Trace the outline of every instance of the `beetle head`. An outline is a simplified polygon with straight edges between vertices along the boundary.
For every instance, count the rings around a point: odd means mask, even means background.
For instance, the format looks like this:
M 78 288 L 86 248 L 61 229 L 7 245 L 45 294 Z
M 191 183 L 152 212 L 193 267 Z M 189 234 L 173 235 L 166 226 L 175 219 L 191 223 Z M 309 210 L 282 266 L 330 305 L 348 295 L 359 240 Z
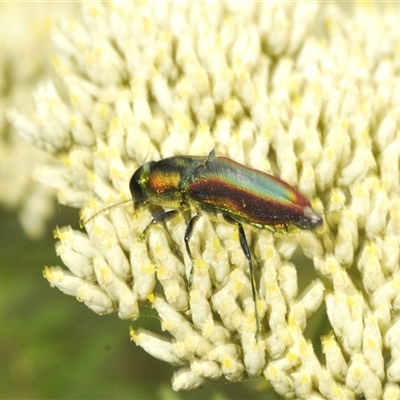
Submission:
M 152 167 L 155 163 L 154 161 L 149 161 L 144 164 L 138 168 L 132 176 L 130 183 L 130 190 L 133 202 L 134 202 L 134 207 L 136 208 L 146 203 L 148 199 L 147 190 L 147 184 L 149 177 L 150 172 Z

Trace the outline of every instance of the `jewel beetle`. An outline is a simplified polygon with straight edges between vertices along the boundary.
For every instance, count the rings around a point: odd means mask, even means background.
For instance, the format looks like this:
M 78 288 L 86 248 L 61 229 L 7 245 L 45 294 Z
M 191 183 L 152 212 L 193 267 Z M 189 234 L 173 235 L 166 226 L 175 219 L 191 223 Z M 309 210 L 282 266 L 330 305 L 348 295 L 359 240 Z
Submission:
M 154 217 L 143 233 L 143 238 L 151 225 L 171 219 L 181 212 L 192 209 L 196 210 L 196 214 L 192 216 L 187 226 L 184 237 L 185 248 L 192 262 L 192 267 L 189 278 L 189 287 L 192 283 L 194 263 L 189 245 L 189 241 L 195 224 L 202 212 L 213 215 L 221 215 L 227 222 L 237 224 L 240 244 L 249 265 L 253 300 L 256 305 L 256 288 L 253 270 L 253 261 L 242 224 L 247 224 L 255 228 L 281 233 L 296 232 L 303 230 L 314 230 L 323 224 L 322 217 L 312 209 L 309 200 L 289 184 L 277 177 L 245 166 L 228 158 L 216 156 L 213 149 L 206 157 L 185 155 L 169 157 L 158 161 L 149 161 L 138 168 L 130 180 L 130 190 L 135 210 L 146 205 L 155 205 L 167 209 Z M 256 333 L 259 331 L 258 312 L 255 304 Z

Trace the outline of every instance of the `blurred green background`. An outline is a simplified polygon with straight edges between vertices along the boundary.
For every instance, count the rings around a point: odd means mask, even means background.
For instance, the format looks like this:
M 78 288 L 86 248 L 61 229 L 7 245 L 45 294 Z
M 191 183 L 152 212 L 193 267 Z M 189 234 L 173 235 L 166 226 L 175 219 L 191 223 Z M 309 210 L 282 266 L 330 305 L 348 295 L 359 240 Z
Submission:
M 49 224 L 46 236 L 37 242 L 26 238 L 14 214 L 0 212 L 1 233 L 0 250 L 0 367 L 0 399 L 240 399 L 277 399 L 281 397 L 260 392 L 264 379 L 233 383 L 222 380 L 207 383 L 204 387 L 187 392 L 172 392 L 170 380 L 175 368 L 153 358 L 129 340 L 129 326 L 142 326 L 157 330 L 159 325 L 156 318 L 144 317 L 134 322 L 120 320 L 116 315 L 100 316 L 92 312 L 83 304 L 51 287 L 42 275 L 43 265 L 63 265 L 55 253 L 52 232 L 55 227 L 67 225 L 74 221 L 73 228 L 77 228 L 78 215 L 76 211 L 61 207 L 56 216 Z

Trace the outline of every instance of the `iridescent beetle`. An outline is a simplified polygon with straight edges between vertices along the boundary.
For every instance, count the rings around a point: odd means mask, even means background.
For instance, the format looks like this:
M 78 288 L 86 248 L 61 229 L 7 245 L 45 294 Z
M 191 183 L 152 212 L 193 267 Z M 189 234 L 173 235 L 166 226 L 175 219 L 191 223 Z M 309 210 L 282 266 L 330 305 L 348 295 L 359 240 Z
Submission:
M 256 305 L 256 289 L 252 258 L 242 224 L 247 224 L 259 229 L 284 233 L 305 230 L 313 230 L 322 225 L 323 220 L 320 215 L 313 210 L 308 199 L 286 182 L 269 174 L 247 167 L 228 158 L 215 156 L 214 149 L 207 157 L 195 156 L 175 156 L 156 161 L 147 162 L 136 170 L 130 181 L 130 189 L 135 209 L 150 204 L 172 209 L 155 216 L 143 233 L 143 238 L 151 225 L 167 220 L 186 210 L 192 209 L 214 215 L 219 214 L 227 221 L 238 226 L 240 245 L 248 261 L 251 281 L 253 300 Z M 192 262 L 192 266 L 189 278 L 189 287 L 192 283 L 194 264 L 189 244 L 194 225 L 199 217 L 198 213 L 190 219 L 185 232 L 184 239 L 186 250 Z M 255 304 L 256 333 L 259 331 L 258 311 Z

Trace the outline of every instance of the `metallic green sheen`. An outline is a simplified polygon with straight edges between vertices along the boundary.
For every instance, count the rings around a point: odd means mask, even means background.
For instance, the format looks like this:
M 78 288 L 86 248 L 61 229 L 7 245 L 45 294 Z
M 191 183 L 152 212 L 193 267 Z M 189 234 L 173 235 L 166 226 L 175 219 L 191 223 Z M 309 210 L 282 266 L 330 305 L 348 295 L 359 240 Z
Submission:
M 216 157 L 213 150 L 208 157 L 190 156 L 177 156 L 166 158 L 156 162 L 148 162 L 141 166 L 132 176 L 130 186 L 135 209 L 146 204 L 151 204 L 183 211 L 191 207 L 212 214 L 221 214 L 227 219 L 248 224 L 258 228 L 273 231 L 285 232 L 306 229 L 313 229 L 322 224 L 322 218 L 311 209 L 310 201 L 289 184 L 278 178 L 263 172 L 249 168 L 230 159 L 222 157 Z
M 185 176 L 192 175 L 196 167 L 204 162 L 205 157 L 187 156 L 177 156 L 163 159 L 157 162 L 151 161 L 146 163 L 139 167 L 132 177 L 130 183 L 130 189 L 135 208 L 137 208 L 149 203 L 163 207 L 178 208 L 182 208 L 182 194 L 185 190 L 184 184 Z
M 221 213 L 237 221 L 249 224 L 258 228 L 276 231 L 292 231 L 309 227 L 305 221 L 304 207 L 311 207 L 309 201 L 294 188 L 277 177 L 246 167 L 228 158 L 216 157 L 211 153 L 204 163 L 197 167 L 191 175 L 187 175 L 186 188 L 187 196 L 191 204 L 197 208 L 209 213 Z

